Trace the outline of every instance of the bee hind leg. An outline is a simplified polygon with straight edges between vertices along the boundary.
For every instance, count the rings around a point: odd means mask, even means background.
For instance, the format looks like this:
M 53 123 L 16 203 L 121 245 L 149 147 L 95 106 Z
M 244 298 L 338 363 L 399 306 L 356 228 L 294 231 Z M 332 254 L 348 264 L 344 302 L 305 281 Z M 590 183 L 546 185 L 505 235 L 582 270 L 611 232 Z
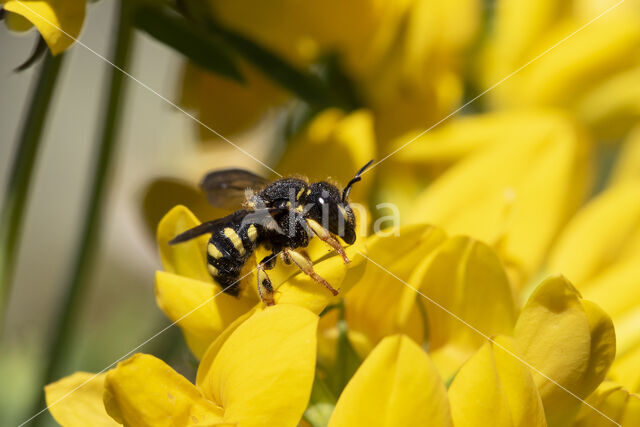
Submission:
M 309 276 L 314 280 L 322 285 L 328 289 L 334 296 L 338 295 L 339 291 L 331 286 L 328 282 L 314 271 L 312 262 L 307 255 L 288 248 L 285 248 L 282 253 L 284 258 L 285 257 L 290 260 L 305 274 Z
M 326 243 L 343 258 L 345 264 L 350 262 L 349 258 L 348 258 L 344 249 L 337 239 L 332 236 L 328 230 L 321 225 L 316 221 L 312 219 L 306 219 L 306 222 L 313 232 L 316 235 L 323 241 Z
M 267 306 L 271 306 L 275 304 L 274 295 L 274 291 L 271 280 L 269 278 L 265 270 L 269 270 L 274 268 L 277 258 L 275 253 L 264 258 L 257 266 L 257 285 L 258 293 L 261 299 Z

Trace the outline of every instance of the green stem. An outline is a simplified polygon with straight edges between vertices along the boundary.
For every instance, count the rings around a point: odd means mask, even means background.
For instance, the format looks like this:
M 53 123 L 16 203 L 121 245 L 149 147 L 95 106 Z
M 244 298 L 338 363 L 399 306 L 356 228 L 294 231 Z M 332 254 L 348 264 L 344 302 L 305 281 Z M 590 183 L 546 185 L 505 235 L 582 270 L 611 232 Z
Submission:
M 116 143 L 122 108 L 121 103 L 125 87 L 126 75 L 118 69 L 126 70 L 131 51 L 133 30 L 131 23 L 131 7 L 128 0 L 120 0 L 119 5 L 119 18 L 113 58 L 113 62 L 119 69 L 114 66 L 111 70 L 108 104 L 93 168 L 94 173 L 83 227 L 71 276 L 53 333 L 46 369 L 44 375 L 44 385 L 59 378 L 63 373 L 76 324 L 89 283 L 89 274 L 93 261 L 98 238 L 100 234 L 101 214 L 105 191 Z
M 47 54 L 42 65 L 35 89 L 19 141 L 18 150 L 15 157 L 0 217 L 0 335 L 3 329 L 4 314 L 8 301 L 18 247 L 18 239 L 25 214 L 24 210 L 31 181 L 32 173 L 40 145 L 41 137 L 49 106 L 63 59 L 62 55 L 54 56 Z

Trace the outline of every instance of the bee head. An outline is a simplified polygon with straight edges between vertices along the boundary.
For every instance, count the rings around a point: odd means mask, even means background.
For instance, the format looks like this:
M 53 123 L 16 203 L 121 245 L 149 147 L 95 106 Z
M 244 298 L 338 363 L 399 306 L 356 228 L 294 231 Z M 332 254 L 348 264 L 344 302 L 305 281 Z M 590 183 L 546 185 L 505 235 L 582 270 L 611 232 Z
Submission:
M 310 192 L 305 203 L 309 203 L 313 206 L 309 211 L 308 216 L 319 223 L 333 234 L 337 235 L 343 239 L 347 244 L 353 244 L 357 238 L 355 233 L 356 223 L 355 216 L 348 200 L 349 195 L 353 185 L 361 180 L 361 174 L 374 162 L 371 160 L 361 168 L 347 185 L 341 193 L 336 186 L 326 182 L 318 182 L 310 185 Z
M 356 226 L 355 217 L 351 208 L 348 203 L 344 203 L 338 188 L 331 184 L 326 182 L 317 182 L 311 184 L 309 188 L 310 192 L 306 199 L 307 206 L 311 206 L 306 216 L 316 221 L 333 234 L 338 236 L 348 244 L 352 244 L 356 241 L 355 226 Z

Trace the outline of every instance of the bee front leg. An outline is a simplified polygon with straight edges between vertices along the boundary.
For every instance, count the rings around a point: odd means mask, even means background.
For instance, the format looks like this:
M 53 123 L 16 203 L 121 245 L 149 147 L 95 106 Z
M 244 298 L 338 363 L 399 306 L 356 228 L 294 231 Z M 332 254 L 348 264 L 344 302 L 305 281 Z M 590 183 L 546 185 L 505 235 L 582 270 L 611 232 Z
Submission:
M 313 268 L 313 264 L 311 260 L 304 254 L 296 251 L 289 248 L 285 248 L 282 253 L 284 258 L 285 257 L 289 259 L 305 274 L 311 277 L 311 278 L 325 287 L 335 296 L 340 292 L 334 288 L 323 278 L 316 273 Z
M 345 252 L 344 249 L 338 241 L 338 240 L 333 237 L 328 230 L 323 227 L 316 221 L 312 219 L 306 219 L 307 224 L 311 229 L 320 239 L 326 243 L 343 258 L 345 264 L 350 262 L 350 261 Z

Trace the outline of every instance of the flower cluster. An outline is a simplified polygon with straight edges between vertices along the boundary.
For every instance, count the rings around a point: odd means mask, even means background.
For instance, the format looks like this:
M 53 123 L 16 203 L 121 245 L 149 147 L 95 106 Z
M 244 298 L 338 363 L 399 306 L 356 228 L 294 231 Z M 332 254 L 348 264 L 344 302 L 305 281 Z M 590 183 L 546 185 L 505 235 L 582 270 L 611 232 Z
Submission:
M 325 249 L 317 245 L 309 248 L 318 271 L 334 284 L 341 284 L 348 341 L 362 362 L 332 403 L 324 421 L 332 426 L 371 425 L 600 425 L 610 417 L 624 425 L 638 416 L 638 397 L 609 382 L 603 382 L 616 354 L 616 339 L 612 319 L 593 302 L 583 299 L 579 291 L 564 277 L 553 274 L 538 285 L 520 310 L 516 303 L 516 294 L 497 254 L 490 246 L 468 237 L 449 237 L 442 229 L 420 224 L 401 227 L 399 235 L 361 237 L 362 244 L 346 248 L 354 263 L 346 268 L 339 257 L 324 258 Z M 200 361 L 194 385 L 154 356 L 137 354 L 104 374 L 77 373 L 48 386 L 46 391 L 51 413 L 63 425 L 86 425 L 87 420 L 114 425 L 296 425 L 304 415 L 311 419 L 318 403 L 311 390 L 330 381 L 331 371 L 340 363 L 337 339 L 340 321 L 327 306 L 338 301 L 307 277 L 284 267 L 272 279 L 278 290 L 275 307 L 263 307 L 255 293 L 254 276 L 248 271 L 243 293 L 238 299 L 220 292 L 206 272 L 205 238 L 173 247 L 166 243 L 174 234 L 199 223 L 185 207 L 175 207 L 159 224 L 158 239 L 165 270 L 156 274 L 156 298 L 164 313 L 181 327 L 192 352 Z

